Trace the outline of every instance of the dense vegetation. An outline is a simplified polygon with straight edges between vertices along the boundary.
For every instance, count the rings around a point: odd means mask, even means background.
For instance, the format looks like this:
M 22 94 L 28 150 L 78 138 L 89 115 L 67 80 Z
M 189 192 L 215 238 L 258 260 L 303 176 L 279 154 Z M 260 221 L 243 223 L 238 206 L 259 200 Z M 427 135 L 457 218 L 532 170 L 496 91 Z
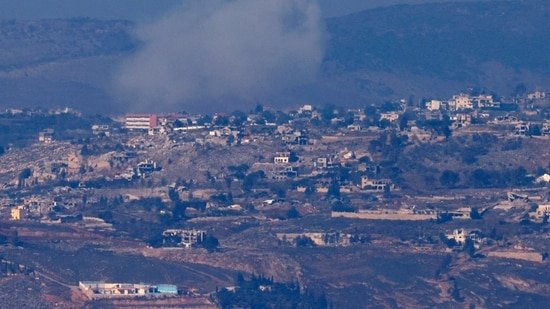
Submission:
M 532 70 L 545 73 L 550 73 L 550 55 L 546 52 L 550 47 L 550 40 L 546 29 L 550 29 L 549 8 L 547 1 L 534 0 L 532 1 L 498 1 L 431 4 L 411 6 L 407 5 L 369 10 L 352 15 L 329 20 L 328 27 L 331 34 L 331 42 L 326 61 L 337 63 L 346 70 L 380 70 L 384 71 L 405 70 L 416 73 L 438 76 L 445 79 L 472 80 L 480 73 L 479 65 L 486 62 L 495 61 L 511 68 Z
M 235 284 L 236 286 L 234 290 L 224 289 L 218 290 L 214 296 L 221 308 L 225 309 L 234 308 L 274 308 L 321 309 L 328 308 L 329 304 L 324 294 L 317 295 L 305 288 L 301 288 L 299 283 L 278 283 L 268 278 L 252 275 L 250 280 L 245 279 L 242 274 L 238 274 Z

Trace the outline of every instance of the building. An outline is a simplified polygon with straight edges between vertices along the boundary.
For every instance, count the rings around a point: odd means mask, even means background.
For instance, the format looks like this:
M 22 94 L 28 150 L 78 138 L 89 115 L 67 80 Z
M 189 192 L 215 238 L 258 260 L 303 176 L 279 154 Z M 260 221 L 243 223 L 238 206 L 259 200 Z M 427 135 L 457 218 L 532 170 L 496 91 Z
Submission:
M 299 108 L 298 113 L 302 114 L 311 113 L 312 113 L 314 109 L 312 105 L 308 104 L 306 104 Z
M 390 112 L 388 113 L 381 113 L 380 116 L 380 120 L 386 120 L 390 122 L 394 122 L 398 120 L 399 118 L 399 114 L 396 112 Z
M 138 176 L 141 176 L 150 174 L 154 172 L 155 171 L 159 170 L 157 163 L 151 160 L 146 160 L 137 164 L 137 172 Z
M 314 167 L 321 169 L 324 169 L 328 167 L 329 162 L 329 158 L 325 157 L 318 157 L 314 162 Z
M 198 230 L 192 229 L 193 230 L 177 229 L 168 229 L 163 232 L 163 242 L 166 243 L 171 241 L 176 243 L 179 246 L 181 246 L 187 249 L 191 248 L 193 245 L 203 241 L 206 234 L 206 232 L 202 230 Z
M 472 116 L 468 114 L 456 114 L 452 116 L 451 115 L 450 119 L 452 122 L 453 129 L 454 128 L 458 128 L 465 127 L 471 125 L 472 121 Z
M 536 211 L 536 213 L 537 217 L 542 218 L 546 216 L 550 216 L 550 204 L 542 204 L 540 205 L 539 205 Z
M 437 111 L 443 109 L 443 101 L 437 100 L 431 100 L 427 102 L 426 103 L 426 109 L 428 109 L 430 111 Z
M 271 179 L 273 180 L 280 181 L 284 181 L 288 179 L 297 177 L 298 176 L 298 172 L 296 167 L 290 166 L 279 166 L 271 171 Z
M 53 142 L 53 138 L 54 130 L 52 129 L 46 129 L 39 133 L 39 137 L 38 138 L 39 142 L 47 144 L 51 144 Z
M 27 211 L 24 206 L 18 206 L 11 209 L 11 220 L 21 220 L 27 216 Z
M 454 95 L 452 99 L 449 102 L 449 106 L 451 110 L 456 110 L 473 109 L 474 107 L 474 103 L 470 96 L 465 94 L 461 94 L 457 95 Z
M 363 176 L 361 180 L 361 188 L 362 190 L 379 192 L 391 191 L 395 189 L 395 187 L 391 180 L 387 179 L 372 179 L 367 176 Z
M 89 299 L 112 298 L 121 298 L 144 297 L 174 296 L 178 295 L 177 286 L 173 285 L 161 284 L 156 285 L 123 283 L 109 283 L 90 281 L 81 281 L 79 284 L 79 288 Z
M 95 135 L 102 135 L 109 136 L 110 134 L 110 126 L 108 125 L 94 124 L 96 125 L 92 125 L 92 133 Z
M 277 164 L 289 164 L 290 162 L 291 153 L 289 152 L 277 152 L 274 158 L 274 163 Z
M 545 99 L 546 97 L 546 92 L 542 91 L 536 91 L 532 93 L 529 93 L 527 96 L 527 98 L 530 100 L 538 100 Z
M 467 230 L 462 228 L 460 229 L 455 229 L 452 234 L 448 234 L 446 235 L 447 239 L 455 241 L 457 245 L 464 245 L 468 239 L 472 240 L 474 244 L 474 245 L 477 249 L 479 248 L 482 241 L 482 235 L 480 231 L 478 230 Z
M 494 95 L 480 95 L 472 98 L 474 103 L 474 106 L 476 106 L 479 108 L 499 108 L 500 106 L 500 102 L 496 101 L 495 100 L 493 96 Z
M 126 115 L 125 120 L 125 128 L 129 130 L 147 130 L 155 128 L 158 126 L 158 116 L 154 114 L 129 114 L 131 115 Z
M 517 124 L 514 128 L 514 135 L 523 136 L 528 136 L 530 131 L 530 125 L 527 123 L 522 123 L 524 122 Z

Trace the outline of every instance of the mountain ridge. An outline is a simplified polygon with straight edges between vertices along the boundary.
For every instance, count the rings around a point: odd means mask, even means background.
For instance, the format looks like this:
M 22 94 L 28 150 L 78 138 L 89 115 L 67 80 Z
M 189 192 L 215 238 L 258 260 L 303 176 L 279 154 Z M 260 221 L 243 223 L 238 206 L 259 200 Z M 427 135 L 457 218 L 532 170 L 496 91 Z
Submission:
M 517 84 L 524 83 L 530 88 L 547 87 L 550 82 L 550 20 L 550 3 L 538 0 L 515 1 L 446 3 L 401 5 L 371 9 L 340 17 L 326 19 L 326 27 L 329 38 L 322 69 L 322 75 L 316 83 L 290 91 L 273 100 L 281 102 L 279 108 L 308 101 L 318 104 L 332 103 L 342 105 L 358 106 L 412 96 L 419 97 L 445 97 L 466 88 L 477 87 L 496 91 L 503 95 L 509 95 Z M 132 110 L 127 106 L 121 106 L 111 94 L 111 81 L 118 66 L 139 47 L 140 42 L 134 37 L 135 24 L 128 21 L 107 21 L 84 18 L 66 20 L 0 21 L 0 105 L 5 107 L 15 104 L 30 106 L 72 106 L 88 112 L 98 112 L 95 108 L 99 106 L 101 111 Z M 101 99 L 101 104 L 92 104 L 92 98 Z M 48 70 L 39 69 L 47 64 Z M 81 72 L 82 76 L 77 76 L 74 72 Z

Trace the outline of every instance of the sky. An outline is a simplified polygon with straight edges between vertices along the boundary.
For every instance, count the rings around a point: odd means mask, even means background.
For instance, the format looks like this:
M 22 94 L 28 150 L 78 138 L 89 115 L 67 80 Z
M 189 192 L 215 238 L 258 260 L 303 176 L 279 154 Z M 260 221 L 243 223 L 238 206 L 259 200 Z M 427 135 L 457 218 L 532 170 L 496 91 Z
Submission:
M 65 18 L 84 16 L 102 19 L 126 19 L 141 22 L 150 22 L 167 14 L 186 0 L 0 0 L 0 19 L 7 19 Z M 339 16 L 370 8 L 399 4 L 412 4 L 430 2 L 454 2 L 458 0 L 318 0 L 323 16 L 328 17 Z

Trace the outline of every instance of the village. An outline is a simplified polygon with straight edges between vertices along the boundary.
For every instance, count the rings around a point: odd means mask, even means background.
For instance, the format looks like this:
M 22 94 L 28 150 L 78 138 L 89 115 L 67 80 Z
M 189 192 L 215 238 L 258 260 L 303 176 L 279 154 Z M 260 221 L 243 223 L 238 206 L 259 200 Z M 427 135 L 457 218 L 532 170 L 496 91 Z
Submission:
M 304 259 L 288 260 L 287 250 L 311 250 L 320 255 L 325 250 L 379 250 L 384 252 L 446 256 L 455 260 L 447 275 L 438 276 L 439 285 L 457 285 L 450 273 L 476 266 L 463 260 L 527 263 L 535 268 L 548 267 L 550 202 L 550 95 L 543 91 L 525 92 L 509 98 L 472 90 L 444 99 L 405 99 L 364 106 L 360 109 L 304 104 L 293 110 L 279 111 L 260 105 L 249 111 L 209 114 L 172 113 L 160 114 L 152 113 L 90 118 L 70 109 L 47 111 L 10 109 L 0 115 L 0 124 L 36 123 L 34 130 L 2 145 L 0 180 L 0 232 L 5 243 L 0 255 L 28 261 L 12 248 L 30 243 L 66 241 L 76 248 L 86 243 L 107 248 L 117 254 L 130 253 L 163 261 L 192 263 L 246 273 L 261 274 L 283 282 L 295 280 L 322 289 L 314 284 Z M 178 294 L 177 281 L 148 286 L 137 282 L 114 286 L 103 282 L 120 282 L 120 278 L 73 276 L 65 284 L 78 287 L 91 301 L 106 293 L 120 297 L 159 293 Z M 204 306 L 215 303 L 211 287 L 188 285 L 185 290 L 193 290 Z M 455 288 L 441 291 L 447 297 L 476 298 Z M 272 259 L 258 262 L 261 251 L 274 250 Z M 31 259 L 34 268 L 47 267 Z M 328 291 L 328 297 L 338 294 L 337 289 Z M 228 281 L 217 278 L 215 287 Z

